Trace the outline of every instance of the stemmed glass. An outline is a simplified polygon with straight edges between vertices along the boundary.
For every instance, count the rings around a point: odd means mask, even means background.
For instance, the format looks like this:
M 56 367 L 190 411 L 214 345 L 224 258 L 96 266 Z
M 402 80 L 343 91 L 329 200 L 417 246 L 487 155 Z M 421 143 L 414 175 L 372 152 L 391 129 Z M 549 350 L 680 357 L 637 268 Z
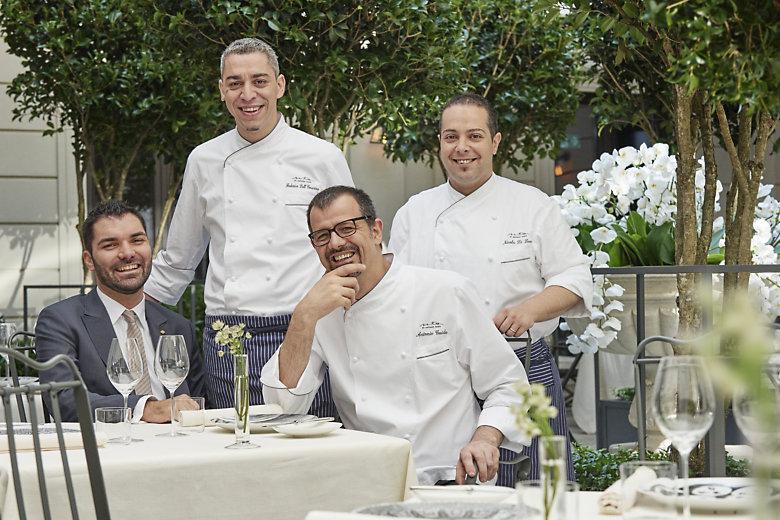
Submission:
M 16 324 L 8 322 L 0 323 L 0 345 L 9 349 L 12 336 L 16 333 Z M 3 358 L 5 361 L 5 378 L 4 382 L 10 385 L 10 364 L 9 356 L 3 354 Z
M 171 434 L 160 434 L 157 436 L 183 436 L 187 434 L 176 431 L 174 416 L 174 392 L 185 379 L 188 374 L 190 364 L 185 341 L 183 335 L 160 335 L 155 355 L 155 372 L 160 382 L 170 391 L 171 411 Z
M 661 359 L 653 388 L 652 412 L 657 425 L 661 431 L 672 443 L 679 453 L 682 462 L 681 469 L 681 483 L 683 494 L 683 518 L 690 519 L 690 503 L 688 477 L 690 453 L 712 425 L 716 403 L 712 383 L 702 358 L 695 356 L 668 356 Z
M 106 370 L 109 380 L 119 393 L 122 394 L 124 401 L 124 409 L 128 409 L 128 396 L 134 389 L 143 375 L 143 366 L 142 349 L 135 338 L 128 338 L 123 349 L 119 339 L 114 338 L 111 343 L 106 365 Z M 125 411 L 125 421 L 129 423 L 129 416 Z M 128 426 L 127 431 L 130 437 L 130 427 Z

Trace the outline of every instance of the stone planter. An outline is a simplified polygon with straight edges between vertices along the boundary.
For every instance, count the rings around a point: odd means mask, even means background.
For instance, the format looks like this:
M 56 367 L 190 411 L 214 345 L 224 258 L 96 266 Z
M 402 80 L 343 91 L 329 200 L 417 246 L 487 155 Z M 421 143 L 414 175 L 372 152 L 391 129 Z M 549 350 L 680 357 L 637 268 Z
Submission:
M 622 327 L 614 341 L 599 352 L 600 370 L 600 400 L 613 399 L 615 389 L 634 385 L 632 358 L 637 346 L 636 324 L 637 320 L 636 275 L 609 275 L 609 280 L 625 288 L 623 296 L 613 299 L 623 303 L 624 311 L 610 313 L 620 320 Z M 677 283 L 675 275 L 652 274 L 645 276 L 645 337 L 656 335 L 675 337 L 678 328 Z M 582 359 L 572 407 L 574 419 L 583 430 L 589 433 L 597 432 L 596 409 L 592 354 L 585 354 Z M 585 318 L 566 318 L 573 333 L 582 334 L 591 320 Z M 661 356 L 673 353 L 670 346 L 662 343 L 654 343 L 647 349 L 647 355 Z M 655 372 L 654 367 L 648 367 L 646 381 L 649 399 Z M 632 425 L 636 425 L 634 404 L 629 418 Z M 649 431 L 651 441 L 659 438 Z M 652 421 L 648 422 L 649 429 L 653 429 Z
M 597 445 L 598 449 L 607 448 L 614 444 L 623 443 L 636 442 L 637 438 L 637 430 L 629 421 L 629 410 L 631 406 L 631 401 L 612 399 L 599 401 L 597 417 L 598 421 L 597 438 Z

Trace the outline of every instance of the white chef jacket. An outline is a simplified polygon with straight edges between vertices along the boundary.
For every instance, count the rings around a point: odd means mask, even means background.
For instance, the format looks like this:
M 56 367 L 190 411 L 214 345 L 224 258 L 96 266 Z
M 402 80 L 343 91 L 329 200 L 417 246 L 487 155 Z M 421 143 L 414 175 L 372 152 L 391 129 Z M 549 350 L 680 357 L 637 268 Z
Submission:
M 395 436 L 411 440 L 420 483 L 433 483 L 441 479 L 454 479 L 460 449 L 469 442 L 478 425 L 490 425 L 502 431 L 505 437 L 503 446 L 518 451 L 521 443 L 529 442 L 517 430 L 510 406 L 520 401 L 512 385 L 517 381 L 528 381 L 523 367 L 479 304 L 472 283 L 457 274 L 408 266 L 395 261 L 380 283 L 347 311 L 340 307 L 317 322 L 310 360 L 296 388 L 287 389 L 278 378 L 278 351 L 265 365 L 262 372 L 263 394 L 267 403 L 279 403 L 287 412 L 306 412 L 322 380 L 326 366 L 329 370 L 333 398 L 342 421 L 347 428 Z M 485 401 L 481 410 L 476 397 Z
M 210 315 L 232 314 L 266 316 L 289 314 L 306 292 L 322 275 L 323 269 L 308 239 L 306 208 L 315 194 L 332 185 L 354 185 L 344 156 L 335 145 L 290 127 L 282 117 L 269 136 L 255 143 L 249 143 L 234 129 L 195 148 L 188 158 L 181 192 L 170 226 L 166 247 L 155 258 L 151 275 L 144 287 L 145 292 L 164 303 L 175 304 L 190 282 L 207 246 L 209 246 L 209 264 L 205 288 L 206 313 Z
M 522 302 L 550 286 L 561 286 L 584 298 L 582 302 L 567 312 L 566 317 L 589 316 L 592 301 L 593 285 L 588 259 L 582 252 L 555 202 L 538 189 L 493 174 L 487 182 L 468 196 L 464 196 L 446 183 L 415 195 L 397 212 L 393 222 L 389 246 L 403 262 L 431 268 L 452 270 L 465 276 L 475 283 L 485 310 L 492 318 L 503 308 Z M 559 323 L 557 318 L 535 324 L 531 329 L 532 340 L 536 341 L 553 332 Z

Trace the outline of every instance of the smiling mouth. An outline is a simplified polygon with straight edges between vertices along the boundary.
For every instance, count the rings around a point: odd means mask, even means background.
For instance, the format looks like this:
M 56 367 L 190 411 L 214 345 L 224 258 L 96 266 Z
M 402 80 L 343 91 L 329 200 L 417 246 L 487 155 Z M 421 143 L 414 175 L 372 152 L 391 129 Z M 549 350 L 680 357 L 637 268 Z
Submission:
M 459 165 L 466 165 L 471 163 L 477 160 L 476 158 L 472 158 L 468 159 L 454 159 L 455 162 Z
M 355 253 L 352 251 L 347 251 L 339 253 L 338 253 L 334 255 L 331 257 L 334 262 L 340 262 L 347 259 L 351 258 Z
M 116 271 L 121 272 L 127 272 L 135 270 L 140 268 L 140 264 L 134 263 L 132 264 L 128 264 L 123 266 L 116 269 Z
M 250 115 L 256 114 L 260 110 L 261 106 L 248 106 L 244 107 L 239 107 L 239 109 L 242 113 Z

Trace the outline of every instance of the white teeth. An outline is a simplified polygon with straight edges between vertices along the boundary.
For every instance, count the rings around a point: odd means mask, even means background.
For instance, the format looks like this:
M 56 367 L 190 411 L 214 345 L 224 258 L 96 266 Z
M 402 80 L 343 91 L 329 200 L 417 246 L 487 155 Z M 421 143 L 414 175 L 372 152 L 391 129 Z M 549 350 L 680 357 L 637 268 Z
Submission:
M 117 270 L 121 272 L 123 272 L 135 269 L 139 267 L 139 265 L 137 264 L 130 264 L 117 269 Z
M 259 111 L 259 107 L 242 107 L 241 110 L 246 113 L 254 113 L 258 111 Z
M 344 253 L 337 255 L 334 256 L 334 261 L 340 261 L 351 257 L 355 253 L 351 252 L 346 252 L 348 253 Z
M 462 165 L 467 164 L 473 161 L 475 159 L 462 159 L 460 160 L 456 160 L 457 163 Z

